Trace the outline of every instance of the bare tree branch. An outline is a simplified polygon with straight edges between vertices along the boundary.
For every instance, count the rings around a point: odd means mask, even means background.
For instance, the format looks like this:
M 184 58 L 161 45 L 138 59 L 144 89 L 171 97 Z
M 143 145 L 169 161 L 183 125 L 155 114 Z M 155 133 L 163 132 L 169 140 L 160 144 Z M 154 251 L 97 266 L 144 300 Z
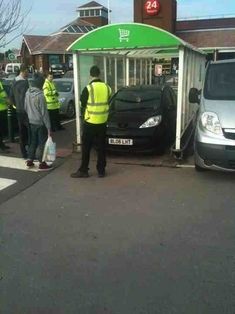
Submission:
M 24 33 L 28 27 L 27 22 L 26 24 L 26 19 L 28 15 L 31 10 L 31 8 L 25 11 L 22 10 L 22 0 L 0 0 L 0 13 L 1 11 L 0 18 L 0 48 L 3 47 L 11 42 Z

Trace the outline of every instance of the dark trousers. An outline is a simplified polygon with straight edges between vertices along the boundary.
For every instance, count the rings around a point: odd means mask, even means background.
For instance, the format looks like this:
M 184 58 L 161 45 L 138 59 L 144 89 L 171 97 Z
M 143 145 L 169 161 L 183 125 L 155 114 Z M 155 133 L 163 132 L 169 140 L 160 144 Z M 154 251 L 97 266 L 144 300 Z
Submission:
M 61 129 L 60 117 L 59 110 L 60 109 L 54 109 L 52 110 L 48 110 L 51 124 L 51 130 L 53 131 L 57 131 L 55 130 Z
M 42 162 L 43 153 L 45 144 L 47 140 L 48 136 L 48 132 L 46 127 L 38 125 L 30 124 L 30 137 L 31 139 L 29 147 L 28 155 L 28 159 L 33 161 L 35 158 L 36 151 L 38 148 L 38 158 L 39 162 Z
M 106 163 L 106 152 L 105 145 L 106 127 L 106 123 L 104 124 L 92 124 L 84 122 L 83 128 L 82 141 L 82 162 L 80 167 L 79 170 L 83 172 L 87 172 L 89 169 L 90 152 L 93 144 L 95 140 L 95 142 L 97 146 L 97 164 L 96 168 L 99 173 L 103 173 L 105 171 Z
M 2 110 L 4 111 L 0 111 L 0 147 L 3 146 L 3 140 L 5 134 L 6 136 L 7 128 L 7 110 Z
M 7 121 L 7 110 L 2 110 L 4 111 L 0 111 L 0 131 L 2 135 L 6 135 L 7 133 L 8 128 Z
M 30 134 L 28 117 L 26 113 L 24 112 L 17 112 L 17 118 L 19 130 L 19 138 L 21 153 L 23 157 L 23 158 L 27 158 L 27 147 L 30 143 Z

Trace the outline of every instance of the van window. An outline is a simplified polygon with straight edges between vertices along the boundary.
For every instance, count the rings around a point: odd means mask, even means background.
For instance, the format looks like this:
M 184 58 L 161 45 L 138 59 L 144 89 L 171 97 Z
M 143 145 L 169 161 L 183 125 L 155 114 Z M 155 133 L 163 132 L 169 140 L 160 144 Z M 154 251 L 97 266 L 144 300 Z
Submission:
M 7 71 L 8 73 L 12 73 L 13 72 L 13 68 L 12 65 L 8 65 L 7 67 Z
M 235 100 L 235 63 L 227 62 L 229 63 L 211 64 L 210 64 L 206 75 L 204 89 L 204 96 L 206 99 L 219 100 Z
M 19 66 L 14 66 L 14 71 L 16 74 L 19 70 Z

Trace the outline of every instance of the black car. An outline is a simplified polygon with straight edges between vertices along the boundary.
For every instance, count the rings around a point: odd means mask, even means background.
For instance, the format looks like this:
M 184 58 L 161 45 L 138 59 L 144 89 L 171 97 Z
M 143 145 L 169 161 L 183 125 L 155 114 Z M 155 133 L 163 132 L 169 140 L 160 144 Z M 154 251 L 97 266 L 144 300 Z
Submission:
M 175 140 L 176 126 L 176 116 L 177 98 L 173 89 L 167 85 L 163 86 L 149 85 L 141 85 L 122 88 L 113 96 L 110 102 L 110 111 L 107 130 L 107 146 L 109 150 L 126 151 L 137 151 L 141 152 L 150 151 L 155 151 L 164 152 L 165 148 L 171 144 Z

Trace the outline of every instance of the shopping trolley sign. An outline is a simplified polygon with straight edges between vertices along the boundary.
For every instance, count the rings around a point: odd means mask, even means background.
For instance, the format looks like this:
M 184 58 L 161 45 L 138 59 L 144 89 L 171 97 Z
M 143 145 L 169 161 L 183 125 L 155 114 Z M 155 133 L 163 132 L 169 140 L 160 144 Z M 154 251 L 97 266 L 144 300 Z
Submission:
M 160 10 L 160 4 L 158 0 L 147 0 L 146 2 L 145 0 L 145 4 L 144 6 L 146 14 L 149 15 L 153 16 L 154 15 L 158 15 L 158 14 Z

